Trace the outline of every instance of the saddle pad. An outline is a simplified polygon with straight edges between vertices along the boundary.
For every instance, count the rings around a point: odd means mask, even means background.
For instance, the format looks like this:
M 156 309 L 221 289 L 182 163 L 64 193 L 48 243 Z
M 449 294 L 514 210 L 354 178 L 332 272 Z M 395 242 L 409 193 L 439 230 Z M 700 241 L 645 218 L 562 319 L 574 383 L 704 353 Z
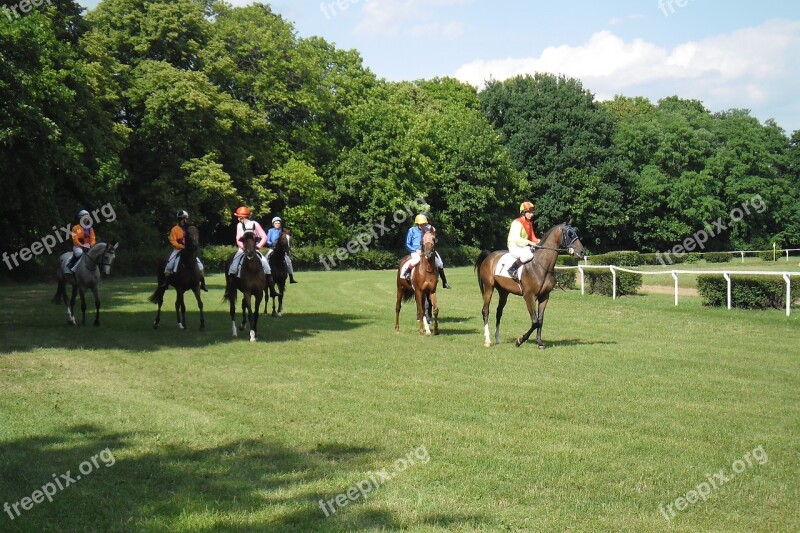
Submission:
M 496 276 L 509 277 L 508 270 L 515 261 L 516 259 L 511 253 L 507 252 L 497 261 L 495 272 L 494 275 Z

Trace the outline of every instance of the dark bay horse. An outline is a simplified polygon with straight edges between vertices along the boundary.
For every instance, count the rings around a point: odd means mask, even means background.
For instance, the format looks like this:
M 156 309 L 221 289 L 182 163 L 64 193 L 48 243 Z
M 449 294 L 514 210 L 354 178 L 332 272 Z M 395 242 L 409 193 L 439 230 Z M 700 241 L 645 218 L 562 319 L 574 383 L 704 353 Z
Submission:
M 149 297 L 149 301 L 158 304 L 157 315 L 153 324 L 154 329 L 159 327 L 161 311 L 164 295 L 170 286 L 174 287 L 177 293 L 175 306 L 178 325 L 180 329 L 186 329 L 186 308 L 183 294 L 187 291 L 192 291 L 196 298 L 200 313 L 200 329 L 204 328 L 203 304 L 200 293 L 200 283 L 201 279 L 197 264 L 197 259 L 199 248 L 199 232 L 195 226 L 190 226 L 186 229 L 185 246 L 179 254 L 179 264 L 177 270 L 167 278 L 164 272 L 166 264 L 166 259 L 160 261 L 158 268 L 158 286 L 154 293 Z
M 407 301 L 415 296 L 417 307 L 417 318 L 420 323 L 420 335 L 431 335 L 430 325 L 432 321 L 434 325 L 433 334 L 438 335 L 438 308 L 436 292 L 438 281 L 438 270 L 435 265 L 435 237 L 432 231 L 423 233 L 421 260 L 412 273 L 411 284 L 401 275 L 402 266 L 410 259 L 410 255 L 406 256 L 401 260 L 397 270 L 396 279 L 397 288 L 395 333 L 399 335 L 399 316 L 401 308 L 401 301 Z
M 281 232 L 280 236 L 273 247 L 273 251 L 270 255 L 269 260 L 273 283 L 269 284 L 270 297 L 272 298 L 272 316 L 282 316 L 283 312 L 283 299 L 286 283 L 288 276 L 288 269 L 286 263 L 286 256 L 291 253 L 291 242 L 292 234 L 290 229 L 284 227 Z M 268 299 L 265 305 L 265 312 L 268 305 Z M 276 312 L 276 300 L 277 299 L 278 307 Z
M 65 274 L 64 265 L 72 256 L 71 252 L 64 253 L 59 257 L 57 275 L 58 287 L 52 302 L 57 304 L 62 302 L 67 306 L 68 324 L 76 325 L 74 310 L 76 294 L 80 294 L 82 317 L 82 324 L 86 324 L 86 309 L 85 292 L 87 288 L 92 291 L 96 308 L 96 314 L 93 326 L 100 326 L 99 315 L 100 308 L 99 289 L 101 273 L 108 275 L 118 246 L 116 242 L 110 244 L 105 242 L 99 242 L 84 253 L 74 273 Z M 72 284 L 72 298 L 67 303 L 66 284 Z
M 555 266 L 559 250 L 563 250 L 580 259 L 584 257 L 584 248 L 575 231 L 567 222 L 551 228 L 541 239 L 533 260 L 523 265 L 519 270 L 520 284 L 506 276 L 495 276 L 497 262 L 507 251 L 490 252 L 484 249 L 475 261 L 475 269 L 478 274 L 478 282 L 483 298 L 482 316 L 484 324 L 485 346 L 490 348 L 491 344 L 488 321 L 489 317 L 489 307 L 494 289 L 498 289 L 499 297 L 496 318 L 495 343 L 500 343 L 500 322 L 509 293 L 524 297 L 531 319 L 531 327 L 523 336 L 516 339 L 516 347 L 520 346 L 528 340 L 533 331 L 537 330 L 536 341 L 539 348 L 544 349 L 541 339 L 544 313 L 548 302 L 550 293 L 555 285 Z
M 241 239 L 245 248 L 239 276 L 227 274 L 235 254 L 231 254 L 225 264 L 226 280 L 226 289 L 222 300 L 228 300 L 230 305 L 230 313 L 232 324 L 232 337 L 238 336 L 235 316 L 236 310 L 236 297 L 239 291 L 243 292 L 242 305 L 242 322 L 239 329 L 243 331 L 246 323 L 250 323 L 250 341 L 255 343 L 256 339 L 257 326 L 260 307 L 267 284 L 267 277 L 264 271 L 259 251 L 256 246 L 255 233 L 251 231 L 246 231 Z M 255 297 L 255 306 L 251 306 L 251 297 Z

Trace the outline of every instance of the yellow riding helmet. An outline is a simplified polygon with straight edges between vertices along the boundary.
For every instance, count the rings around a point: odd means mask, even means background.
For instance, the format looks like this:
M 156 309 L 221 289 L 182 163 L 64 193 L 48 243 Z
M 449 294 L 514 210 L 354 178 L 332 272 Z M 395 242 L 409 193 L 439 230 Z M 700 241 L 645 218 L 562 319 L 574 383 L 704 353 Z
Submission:
M 422 214 L 418 214 L 415 218 L 414 223 L 418 225 L 423 224 L 428 224 L 428 220 L 426 216 Z
M 534 204 L 529 201 L 524 201 L 520 206 L 520 213 L 523 213 L 530 210 L 530 211 L 534 210 Z

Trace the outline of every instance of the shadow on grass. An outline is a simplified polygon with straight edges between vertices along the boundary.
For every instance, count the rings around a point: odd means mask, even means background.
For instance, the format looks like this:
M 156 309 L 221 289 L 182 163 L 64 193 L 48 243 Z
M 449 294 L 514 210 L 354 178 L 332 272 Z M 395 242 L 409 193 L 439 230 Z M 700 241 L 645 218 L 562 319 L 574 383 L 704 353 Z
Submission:
M 324 443 L 311 450 L 295 449 L 284 444 L 265 440 L 247 439 L 206 447 L 172 444 L 142 446 L 137 440 L 148 436 L 140 434 L 107 433 L 94 425 L 73 426 L 47 435 L 0 441 L 0 502 L 8 502 L 10 510 L 0 514 L 0 529 L 8 531 L 124 531 L 188 529 L 194 531 L 335 531 L 371 528 L 396 529 L 409 526 L 397 522 L 390 512 L 363 507 L 361 498 L 326 518 L 318 502 L 346 492 L 351 485 L 332 487 L 328 479 L 352 473 L 354 479 L 365 479 L 379 451 L 340 443 Z M 457 515 L 432 515 L 419 518 L 418 523 L 446 527 L 464 523 L 480 523 L 482 518 Z M 16 504 L 56 479 L 60 480 L 62 487 L 50 486 L 52 502 L 26 503 L 27 510 Z M 94 456 L 97 467 L 89 463 Z
M 166 347 L 201 347 L 249 340 L 246 332 L 237 339 L 232 339 L 228 303 L 222 304 L 222 287 L 210 284 L 210 292 L 202 294 L 204 305 L 206 329 L 200 330 L 200 315 L 193 295 L 187 293 L 186 330 L 178 329 L 174 305 L 176 292 L 172 289 L 165 297 L 159 329 L 154 330 L 152 326 L 158 307 L 146 301 L 145 293 L 154 290 L 155 283 L 136 279 L 101 288 L 100 327 L 92 326 L 95 313 L 93 296 L 87 295 L 86 325 L 81 324 L 80 302 L 76 302 L 77 327 L 67 326 L 65 305 L 51 305 L 50 300 L 55 292 L 55 284 L 51 287 L 41 284 L 33 286 L 25 285 L 7 287 L 0 297 L 0 354 L 16 351 L 28 351 L 38 348 L 101 349 L 119 349 L 151 351 Z M 370 323 L 370 319 L 346 313 L 307 312 L 286 314 L 280 318 L 260 313 L 258 324 L 259 341 L 268 342 L 300 340 L 325 331 L 346 331 L 356 329 Z M 236 313 L 237 324 L 241 322 L 241 312 Z

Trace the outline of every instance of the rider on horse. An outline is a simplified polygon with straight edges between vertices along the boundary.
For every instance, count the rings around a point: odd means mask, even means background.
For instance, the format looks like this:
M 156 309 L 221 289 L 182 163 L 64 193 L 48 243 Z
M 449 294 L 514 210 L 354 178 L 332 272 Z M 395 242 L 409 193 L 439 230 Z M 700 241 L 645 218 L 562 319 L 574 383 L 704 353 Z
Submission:
M 236 238 L 236 244 L 238 248 L 231 262 L 228 274 L 238 276 L 240 267 L 245 254 L 244 249 L 244 238 L 246 233 L 251 233 L 254 235 L 257 249 L 260 250 L 267 244 L 267 237 L 262 227 L 257 221 L 249 220 L 251 213 L 250 209 L 245 206 L 241 206 L 236 210 L 235 215 L 238 219 Z M 259 257 L 266 274 L 270 276 L 271 270 L 267 260 L 259 251 Z
M 88 210 L 80 210 L 78 214 L 79 223 L 73 226 L 71 233 L 73 244 L 73 255 L 66 267 L 70 272 L 74 272 L 78 262 L 85 250 L 87 251 L 96 244 L 96 236 L 92 224 L 92 219 Z
M 167 261 L 165 268 L 165 280 L 162 286 L 167 287 L 169 283 L 169 277 L 175 270 L 179 254 L 185 247 L 186 243 L 186 230 L 188 226 L 189 215 L 187 211 L 183 210 L 177 212 L 177 222 L 170 232 L 169 239 L 173 249 Z M 200 283 L 200 287 L 203 291 L 208 292 L 205 284 L 204 273 L 204 267 L 199 257 L 197 257 L 197 268 L 199 273 Z
M 535 235 L 532 222 L 534 210 L 534 204 L 529 201 L 525 201 L 520 206 L 520 216 L 511 223 L 507 241 L 508 250 L 516 259 L 507 272 L 511 278 L 519 282 L 519 278 L 517 273 L 520 267 L 533 259 L 534 255 L 532 247 L 539 243 L 539 239 Z
M 435 263 L 437 268 L 443 284 L 443 288 L 447 289 L 451 289 L 451 286 L 448 284 L 444 270 L 444 267 L 442 259 L 437 249 L 435 252 Z M 428 223 L 423 229 L 423 231 L 430 231 L 436 236 L 436 228 L 432 225 L 430 213 L 422 213 L 428 219 Z
M 274 250 L 274 248 L 280 238 L 282 231 L 282 220 L 278 215 L 272 219 L 272 226 L 267 233 L 267 245 L 269 249 L 266 255 L 267 261 Z M 284 256 L 291 285 L 292 284 L 298 283 L 294 278 L 293 267 L 290 256 L 288 253 Z
M 411 256 L 411 260 L 404 265 L 401 275 L 411 284 L 411 274 L 413 267 L 417 266 L 421 260 L 422 244 L 423 234 L 429 231 L 435 232 L 435 228 L 429 224 L 428 218 L 423 214 L 418 214 L 415 218 L 413 226 L 408 230 L 406 237 L 405 246 Z M 437 252 L 435 263 L 441 274 L 443 271 L 443 264 Z M 446 283 L 444 276 L 442 275 L 443 282 L 445 288 L 451 288 Z

